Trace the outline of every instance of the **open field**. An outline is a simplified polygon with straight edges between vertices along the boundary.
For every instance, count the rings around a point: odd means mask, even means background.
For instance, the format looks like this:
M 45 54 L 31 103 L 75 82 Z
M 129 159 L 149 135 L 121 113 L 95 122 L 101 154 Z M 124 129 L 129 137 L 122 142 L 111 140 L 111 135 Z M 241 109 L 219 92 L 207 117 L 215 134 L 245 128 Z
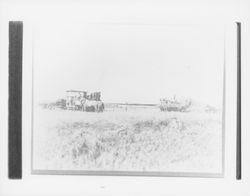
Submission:
M 131 107 L 127 106 L 127 108 L 110 108 L 102 113 L 85 112 L 62 110 L 48 110 L 39 108 L 35 108 L 34 114 L 33 147 L 33 161 L 34 169 L 67 170 L 94 170 L 133 171 L 198 172 L 221 172 L 222 166 L 222 116 L 220 110 L 215 113 L 197 112 L 160 112 L 158 108 L 154 107 Z

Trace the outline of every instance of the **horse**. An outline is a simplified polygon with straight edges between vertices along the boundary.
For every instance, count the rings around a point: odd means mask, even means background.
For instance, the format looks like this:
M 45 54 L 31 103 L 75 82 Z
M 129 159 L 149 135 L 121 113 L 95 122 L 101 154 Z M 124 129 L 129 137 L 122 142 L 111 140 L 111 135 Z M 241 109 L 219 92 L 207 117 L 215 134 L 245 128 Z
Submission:
M 99 101 L 91 100 L 86 99 L 83 103 L 83 111 L 96 112 L 103 112 L 104 108 L 104 106 L 103 102 Z

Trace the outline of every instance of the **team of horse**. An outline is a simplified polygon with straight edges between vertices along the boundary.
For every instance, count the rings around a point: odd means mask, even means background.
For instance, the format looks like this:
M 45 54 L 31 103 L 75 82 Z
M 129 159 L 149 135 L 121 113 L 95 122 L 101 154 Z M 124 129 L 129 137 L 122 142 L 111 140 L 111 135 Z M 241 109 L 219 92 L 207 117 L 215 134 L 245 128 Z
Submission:
M 75 109 L 77 110 L 91 112 L 103 112 L 104 110 L 104 103 L 102 101 L 90 100 L 89 100 L 85 98 L 82 98 L 76 101 L 75 102 Z
M 104 104 L 101 100 L 101 93 L 99 92 L 94 92 L 89 94 L 85 91 L 69 90 L 65 92 L 67 93 L 66 97 L 66 106 L 65 108 L 69 110 L 74 110 L 92 112 L 103 112 L 104 110 Z

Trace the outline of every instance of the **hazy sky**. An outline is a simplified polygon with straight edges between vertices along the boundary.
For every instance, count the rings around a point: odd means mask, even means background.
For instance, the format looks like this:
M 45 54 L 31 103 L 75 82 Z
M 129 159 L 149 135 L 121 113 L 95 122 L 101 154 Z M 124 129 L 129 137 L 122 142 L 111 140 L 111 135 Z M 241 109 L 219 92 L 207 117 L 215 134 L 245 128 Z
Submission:
M 65 97 L 65 91 L 70 89 L 91 91 L 101 91 L 103 102 L 125 102 L 148 103 L 158 103 L 160 98 L 168 96 L 177 95 L 192 98 L 210 104 L 220 106 L 222 102 L 224 53 L 224 37 L 222 29 L 204 26 L 172 25 L 112 24 L 93 24 L 75 23 L 73 22 L 69 24 L 59 25 L 51 24 L 41 25 L 35 30 L 34 59 L 34 77 L 35 101 L 52 100 Z

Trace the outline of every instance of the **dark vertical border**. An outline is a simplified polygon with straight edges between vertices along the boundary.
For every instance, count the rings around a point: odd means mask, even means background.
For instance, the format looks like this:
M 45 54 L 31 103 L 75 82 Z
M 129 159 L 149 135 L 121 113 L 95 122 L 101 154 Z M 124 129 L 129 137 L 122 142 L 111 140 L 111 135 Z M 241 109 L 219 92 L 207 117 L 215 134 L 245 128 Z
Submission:
M 237 24 L 237 130 L 236 153 L 236 179 L 240 180 L 242 178 L 241 167 L 241 23 L 239 22 L 235 23 Z
M 8 177 L 11 179 L 22 179 L 22 59 L 23 37 L 23 23 L 19 21 L 10 21 L 9 24 L 9 103 L 8 130 L 9 128 L 8 141 Z
M 223 52 L 224 57 L 223 74 L 223 96 L 222 103 L 223 107 L 222 116 L 222 173 L 224 178 L 225 172 L 225 135 L 226 117 L 226 35 L 225 26 L 224 28 L 224 35 Z

